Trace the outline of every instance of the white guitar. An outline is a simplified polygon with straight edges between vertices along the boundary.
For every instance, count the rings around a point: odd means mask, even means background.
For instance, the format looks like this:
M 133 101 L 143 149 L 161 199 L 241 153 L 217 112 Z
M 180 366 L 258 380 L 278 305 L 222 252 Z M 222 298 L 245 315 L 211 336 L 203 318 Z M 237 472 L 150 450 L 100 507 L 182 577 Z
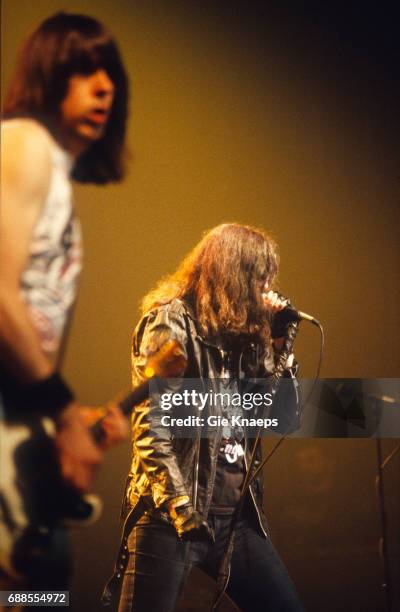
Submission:
M 90 524 L 100 515 L 101 503 L 94 495 L 82 495 L 63 481 L 60 472 L 56 449 L 54 443 L 54 423 L 49 419 L 31 420 L 27 418 L 25 422 L 12 423 L 0 420 L 0 457 L 1 461 L 0 488 L 0 567 L 14 577 L 29 576 L 31 569 L 46 549 L 46 540 L 52 528 L 61 523 L 69 523 Z M 179 375 L 185 367 L 186 363 L 181 347 L 171 339 L 163 345 L 158 352 L 149 358 L 145 371 L 147 379 L 133 390 L 125 399 L 118 403 L 120 410 L 127 416 L 131 413 L 131 409 L 149 396 L 149 379 L 155 376 L 167 378 Z M 96 443 L 100 443 L 104 435 L 102 424 L 103 416 L 89 429 Z

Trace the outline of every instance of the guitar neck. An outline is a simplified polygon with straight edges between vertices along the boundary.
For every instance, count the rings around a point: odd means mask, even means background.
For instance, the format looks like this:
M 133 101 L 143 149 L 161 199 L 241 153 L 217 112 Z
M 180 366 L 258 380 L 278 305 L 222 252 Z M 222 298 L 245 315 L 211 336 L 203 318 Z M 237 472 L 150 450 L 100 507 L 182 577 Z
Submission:
M 125 416 L 129 416 L 134 406 L 139 404 L 147 398 L 149 394 L 149 381 L 152 376 L 160 376 L 165 378 L 178 376 L 183 373 L 187 365 L 187 361 L 185 353 L 182 347 L 176 340 L 170 339 L 163 344 L 156 354 L 147 360 L 147 365 L 146 370 L 150 371 L 149 377 L 133 389 L 131 393 L 118 404 L 120 409 Z M 99 445 L 105 437 L 105 433 L 102 427 L 102 423 L 104 416 L 90 428 L 92 436 Z
M 144 401 L 149 396 L 149 381 L 145 380 L 136 387 L 135 387 L 131 393 L 118 403 L 118 407 L 125 416 L 129 416 L 133 407 Z M 103 419 L 106 417 L 102 417 L 91 426 L 90 431 L 93 438 L 97 444 L 100 444 L 104 438 L 105 434 L 102 425 Z

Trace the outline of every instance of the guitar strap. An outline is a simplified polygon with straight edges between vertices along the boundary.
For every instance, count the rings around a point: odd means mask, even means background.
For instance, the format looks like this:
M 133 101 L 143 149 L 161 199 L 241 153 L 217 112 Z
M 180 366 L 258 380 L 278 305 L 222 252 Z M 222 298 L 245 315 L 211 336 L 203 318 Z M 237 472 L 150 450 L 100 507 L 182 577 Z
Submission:
M 128 537 L 134 526 L 148 508 L 148 506 L 142 496 L 138 502 L 129 512 L 124 522 L 122 530 L 122 535 L 113 574 L 108 581 L 101 597 L 101 602 L 103 606 L 109 606 L 112 604 L 113 600 L 120 588 L 122 583 L 122 578 L 126 569 L 129 557 L 128 548 Z

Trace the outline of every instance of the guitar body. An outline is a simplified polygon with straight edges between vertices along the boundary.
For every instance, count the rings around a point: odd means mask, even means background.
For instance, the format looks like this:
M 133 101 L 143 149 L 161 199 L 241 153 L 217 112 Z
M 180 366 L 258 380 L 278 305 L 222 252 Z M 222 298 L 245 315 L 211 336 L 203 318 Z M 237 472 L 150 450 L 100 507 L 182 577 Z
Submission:
M 8 574 L 17 578 L 31 576 L 48 561 L 49 542 L 53 531 L 61 525 L 85 525 L 96 521 L 101 511 L 101 502 L 95 495 L 82 495 L 62 479 L 56 448 L 54 444 L 55 426 L 50 418 L 34 419 L 27 414 L 24 421 L 12 422 L 0 419 L 0 567 Z M 147 359 L 149 378 L 156 375 L 166 377 L 179 375 L 186 366 L 186 358 L 177 342 L 169 340 L 152 356 Z M 147 379 L 118 404 L 123 415 L 128 416 L 133 407 L 148 397 L 149 387 Z M 104 435 L 100 418 L 90 429 L 94 441 L 100 443 Z M 13 414 L 10 407 L 7 414 Z
M 30 439 L 30 428 L 22 425 L 7 425 L 3 420 L 0 424 L 0 462 L 1 468 L 0 483 L 0 566 L 9 574 L 16 576 L 15 565 L 13 561 L 13 552 L 17 543 L 29 524 L 29 520 L 25 510 L 26 505 L 21 495 L 19 484 L 18 469 L 14 459 L 15 451 Z
M 31 423 L 22 424 L 0 421 L 0 566 L 9 574 L 16 577 L 26 576 L 35 570 L 48 549 L 48 544 L 52 530 L 62 524 L 88 524 L 97 519 L 100 513 L 101 501 L 94 496 L 83 496 L 61 479 L 54 441 L 54 427 L 50 419 L 44 419 Z

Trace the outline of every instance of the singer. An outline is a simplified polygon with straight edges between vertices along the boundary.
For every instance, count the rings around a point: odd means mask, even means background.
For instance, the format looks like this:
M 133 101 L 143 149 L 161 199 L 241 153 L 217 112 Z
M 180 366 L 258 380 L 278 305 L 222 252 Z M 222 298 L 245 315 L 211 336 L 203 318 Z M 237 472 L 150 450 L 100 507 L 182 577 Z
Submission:
M 161 408 L 149 400 L 135 410 L 132 419 L 133 446 L 132 461 L 125 494 L 124 515 L 134 508 L 136 525 L 123 538 L 128 554 L 122 545 L 113 582 L 123 581 L 118 612 L 173 612 L 191 567 L 197 564 L 209 575 L 216 579 L 226 543 L 231 516 L 238 501 L 254 439 L 247 439 L 245 430 L 240 426 L 220 427 L 219 435 L 208 438 L 168 439 L 160 426 Z M 271 288 L 278 269 L 277 247 L 272 239 L 262 231 L 235 223 L 219 225 L 208 232 L 183 261 L 175 273 L 163 280 L 143 300 L 143 316 L 134 333 L 132 359 L 134 385 L 143 380 L 146 357 L 171 337 L 178 341 L 187 358 L 187 366 L 182 375 L 189 378 L 223 379 L 232 392 L 238 391 L 240 378 L 267 378 L 274 369 L 274 355 L 282 345 L 282 338 L 275 338 L 274 323 L 286 304 Z M 227 593 L 242 611 L 298 611 L 303 609 L 284 564 L 273 547 L 262 507 L 262 482 L 260 478 L 252 484 L 237 526 Z M 285 372 L 286 377 L 295 378 L 295 367 L 292 359 Z M 293 403 L 293 419 L 299 421 L 299 407 L 296 399 Z M 261 461 L 261 448 L 257 448 L 257 464 Z

